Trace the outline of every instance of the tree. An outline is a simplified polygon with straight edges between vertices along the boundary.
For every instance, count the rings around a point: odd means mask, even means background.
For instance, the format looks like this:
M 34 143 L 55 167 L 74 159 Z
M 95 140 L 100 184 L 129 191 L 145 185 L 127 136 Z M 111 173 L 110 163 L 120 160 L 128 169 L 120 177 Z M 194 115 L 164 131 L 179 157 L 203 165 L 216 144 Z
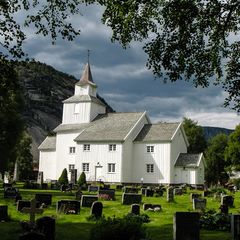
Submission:
M 86 184 L 86 174 L 83 172 L 82 172 L 77 182 L 80 187 Z
M 236 126 L 235 130 L 231 135 L 230 133 L 228 144 L 226 148 L 225 155 L 225 159 L 231 163 L 232 169 L 240 170 L 240 125 L 239 125 L 237 126 Z
M 13 67 L 13 63 L 4 59 L 0 57 L 0 151 L 1 157 L 0 172 L 3 174 L 8 168 L 10 163 L 15 161 L 15 148 L 18 142 L 24 128 L 23 121 L 21 117 L 21 113 L 23 109 L 23 100 L 16 72 L 15 72 Z
M 226 173 L 226 168 L 229 164 L 225 159 L 224 155 L 228 142 L 228 136 L 225 134 L 221 133 L 217 135 L 210 139 L 207 150 L 206 149 L 205 156 L 206 164 L 207 166 L 205 172 L 205 178 L 206 180 L 209 185 L 215 185 L 219 183 L 225 183 L 228 178 L 227 171 Z
M 24 132 L 19 142 L 16 147 L 16 160 L 18 165 L 19 179 L 22 180 L 30 180 L 33 174 L 33 158 L 31 152 L 31 145 L 32 141 L 30 136 L 25 132 Z
M 26 37 L 22 29 L 23 24 L 15 20 L 16 14 L 21 11 L 27 11 L 32 13 L 26 16 L 25 26 L 36 26 L 36 34 L 50 35 L 54 42 L 58 35 L 70 41 L 80 34 L 80 30 L 75 30 L 70 22 L 70 16 L 80 13 L 81 4 L 99 4 L 105 8 L 101 21 L 112 28 L 112 41 L 118 41 L 125 48 L 133 41 L 144 41 L 143 49 L 148 55 L 147 65 L 157 77 L 161 77 L 165 81 L 176 81 L 182 79 L 193 82 L 194 86 L 208 87 L 210 83 L 220 85 L 228 94 L 225 100 L 225 105 L 240 111 L 240 83 L 239 79 L 240 73 L 240 42 L 238 38 L 240 30 L 239 20 L 240 8 L 240 2 L 236 0 L 223 1 L 219 0 L 171 0 L 167 1 L 145 0 L 132 1 L 108 0 L 69 0 L 47 1 L 43 3 L 35 0 L 13 1 L 1 0 L 0 5 L 1 22 L 0 33 L 3 37 L 0 41 L 1 45 L 8 54 L 18 57 L 23 57 L 22 45 Z
M 68 182 L 67 170 L 68 169 L 64 168 L 61 175 L 58 180 L 58 182 L 61 184 L 66 185 L 70 182 Z
M 144 41 L 144 49 L 148 56 L 147 66 L 158 77 L 163 77 L 164 81 L 176 81 L 182 79 L 193 82 L 194 86 L 208 87 L 210 83 L 221 85 L 228 94 L 225 100 L 225 106 L 229 106 L 240 112 L 240 43 L 239 39 L 240 27 L 239 23 L 240 7 L 240 2 L 236 0 L 223 1 L 219 0 L 179 0 L 159 1 L 151 0 L 125 1 L 99 0 L 98 2 L 105 7 L 105 9 L 102 20 L 105 24 L 111 27 L 113 32 L 112 37 L 112 41 L 119 41 L 124 48 L 132 41 Z
M 188 139 L 189 145 L 188 149 L 188 153 L 199 153 L 204 152 L 207 146 L 207 143 L 205 139 L 204 134 L 202 127 L 197 125 L 197 122 L 192 120 L 188 118 L 184 118 L 183 121 L 183 125 L 186 135 Z

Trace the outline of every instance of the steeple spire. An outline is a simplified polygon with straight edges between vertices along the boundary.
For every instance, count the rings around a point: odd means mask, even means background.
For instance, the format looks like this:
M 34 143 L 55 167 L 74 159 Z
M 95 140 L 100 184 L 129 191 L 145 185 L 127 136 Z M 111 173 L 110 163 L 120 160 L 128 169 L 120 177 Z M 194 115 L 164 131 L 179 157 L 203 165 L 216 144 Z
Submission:
M 77 84 L 77 85 L 82 86 L 88 84 L 93 85 L 97 85 L 93 82 L 90 66 L 88 62 L 85 66 L 82 76 L 80 80 Z

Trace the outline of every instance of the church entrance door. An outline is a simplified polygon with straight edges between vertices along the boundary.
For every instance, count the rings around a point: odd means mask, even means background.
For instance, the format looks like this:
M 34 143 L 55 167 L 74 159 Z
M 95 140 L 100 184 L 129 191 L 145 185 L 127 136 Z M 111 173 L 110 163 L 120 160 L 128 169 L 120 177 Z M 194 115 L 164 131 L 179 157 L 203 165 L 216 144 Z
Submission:
M 103 180 L 102 177 L 103 177 L 102 172 L 102 166 L 95 166 L 95 181 Z

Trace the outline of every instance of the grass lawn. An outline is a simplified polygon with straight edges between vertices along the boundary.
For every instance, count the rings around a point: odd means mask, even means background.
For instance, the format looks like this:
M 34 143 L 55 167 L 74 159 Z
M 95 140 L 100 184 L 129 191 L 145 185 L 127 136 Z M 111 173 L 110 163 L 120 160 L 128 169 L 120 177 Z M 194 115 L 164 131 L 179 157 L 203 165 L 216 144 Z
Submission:
M 44 213 L 41 215 L 37 215 L 37 218 L 43 216 L 52 216 L 56 218 L 56 240 L 68 239 L 72 240 L 89 239 L 89 232 L 94 223 L 86 220 L 89 215 L 90 208 L 82 207 L 79 215 L 65 215 L 56 213 L 56 201 L 63 199 L 75 199 L 74 191 L 72 195 L 69 193 L 63 193 L 59 191 L 34 190 L 20 189 L 20 192 L 24 200 L 29 200 L 33 198 L 36 193 L 40 192 L 44 193 L 48 192 L 53 195 L 53 201 L 52 206 L 44 209 Z M 192 204 L 189 199 L 189 193 L 181 196 L 175 196 L 175 201 L 172 203 L 166 203 L 166 192 L 163 197 L 143 197 L 143 203 L 161 204 L 162 208 L 162 212 L 146 212 L 150 218 L 150 223 L 146 223 L 145 225 L 152 240 L 172 240 L 172 234 L 173 214 L 177 211 L 192 211 Z M 14 200 L 3 198 L 3 189 L 0 189 L 0 205 L 7 204 L 8 206 L 8 211 L 10 218 L 10 222 L 0 222 L 0 240 L 9 240 L 18 239 L 19 234 L 22 232 L 19 222 L 22 220 L 29 220 L 29 215 L 16 211 L 16 205 Z M 120 217 L 127 214 L 130 210 L 130 206 L 126 205 L 121 205 L 121 192 L 116 190 L 116 201 L 103 201 L 103 215 L 107 217 L 114 217 L 112 216 Z M 227 240 L 231 239 L 230 233 L 221 231 L 211 231 L 201 230 L 201 240 L 214 240 L 216 239 Z M 240 192 L 236 192 L 234 203 L 235 207 L 230 209 L 230 213 L 236 213 L 240 212 Z M 212 198 L 207 198 L 207 209 L 218 209 L 221 204 Z M 141 213 L 144 213 L 142 209 L 141 207 Z

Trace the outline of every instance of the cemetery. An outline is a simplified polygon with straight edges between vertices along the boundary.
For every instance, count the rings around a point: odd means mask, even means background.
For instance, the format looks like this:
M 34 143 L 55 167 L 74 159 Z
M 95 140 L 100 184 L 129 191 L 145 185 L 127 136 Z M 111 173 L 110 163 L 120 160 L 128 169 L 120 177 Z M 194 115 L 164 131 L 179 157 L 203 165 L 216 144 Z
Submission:
M 42 189 L 31 189 L 25 188 L 23 183 L 12 184 L 10 192 L 8 187 L 4 188 L 0 187 L 0 222 L 1 240 L 23 239 L 30 239 L 31 236 L 35 239 L 46 239 L 42 236 L 48 236 L 48 239 L 54 240 L 67 239 L 75 240 L 80 239 L 91 239 L 97 222 L 102 218 L 109 218 L 121 220 L 130 213 L 149 219 L 142 224 L 146 229 L 148 239 L 155 240 L 159 239 L 164 240 L 174 239 L 175 240 L 180 240 L 187 236 L 191 239 L 197 240 L 198 239 L 210 240 L 219 239 L 224 240 L 239 239 L 240 199 L 240 192 L 233 193 L 226 190 L 219 200 L 212 195 L 205 197 L 202 190 L 186 188 L 186 191 L 179 193 L 179 188 L 174 187 L 160 187 L 164 193 L 162 195 L 158 195 L 159 187 L 151 187 L 151 195 L 146 194 L 147 187 L 134 186 L 134 192 L 128 191 L 133 186 L 125 186 L 126 191 L 114 185 L 110 185 L 107 189 L 102 190 L 100 186 L 96 187 L 98 183 L 84 190 L 74 189 L 69 191 L 53 190 L 50 183 Z M 215 227 L 213 223 L 214 214 L 219 214 L 222 213 L 221 222 Z M 108 190 L 115 198 L 100 198 L 101 195 L 107 193 Z M 29 227 L 34 225 L 37 230 L 36 232 L 29 231 Z M 13 196 L 13 192 L 17 192 L 15 199 Z M 11 197 L 5 197 L 11 192 Z M 16 198 L 21 195 L 21 199 Z

